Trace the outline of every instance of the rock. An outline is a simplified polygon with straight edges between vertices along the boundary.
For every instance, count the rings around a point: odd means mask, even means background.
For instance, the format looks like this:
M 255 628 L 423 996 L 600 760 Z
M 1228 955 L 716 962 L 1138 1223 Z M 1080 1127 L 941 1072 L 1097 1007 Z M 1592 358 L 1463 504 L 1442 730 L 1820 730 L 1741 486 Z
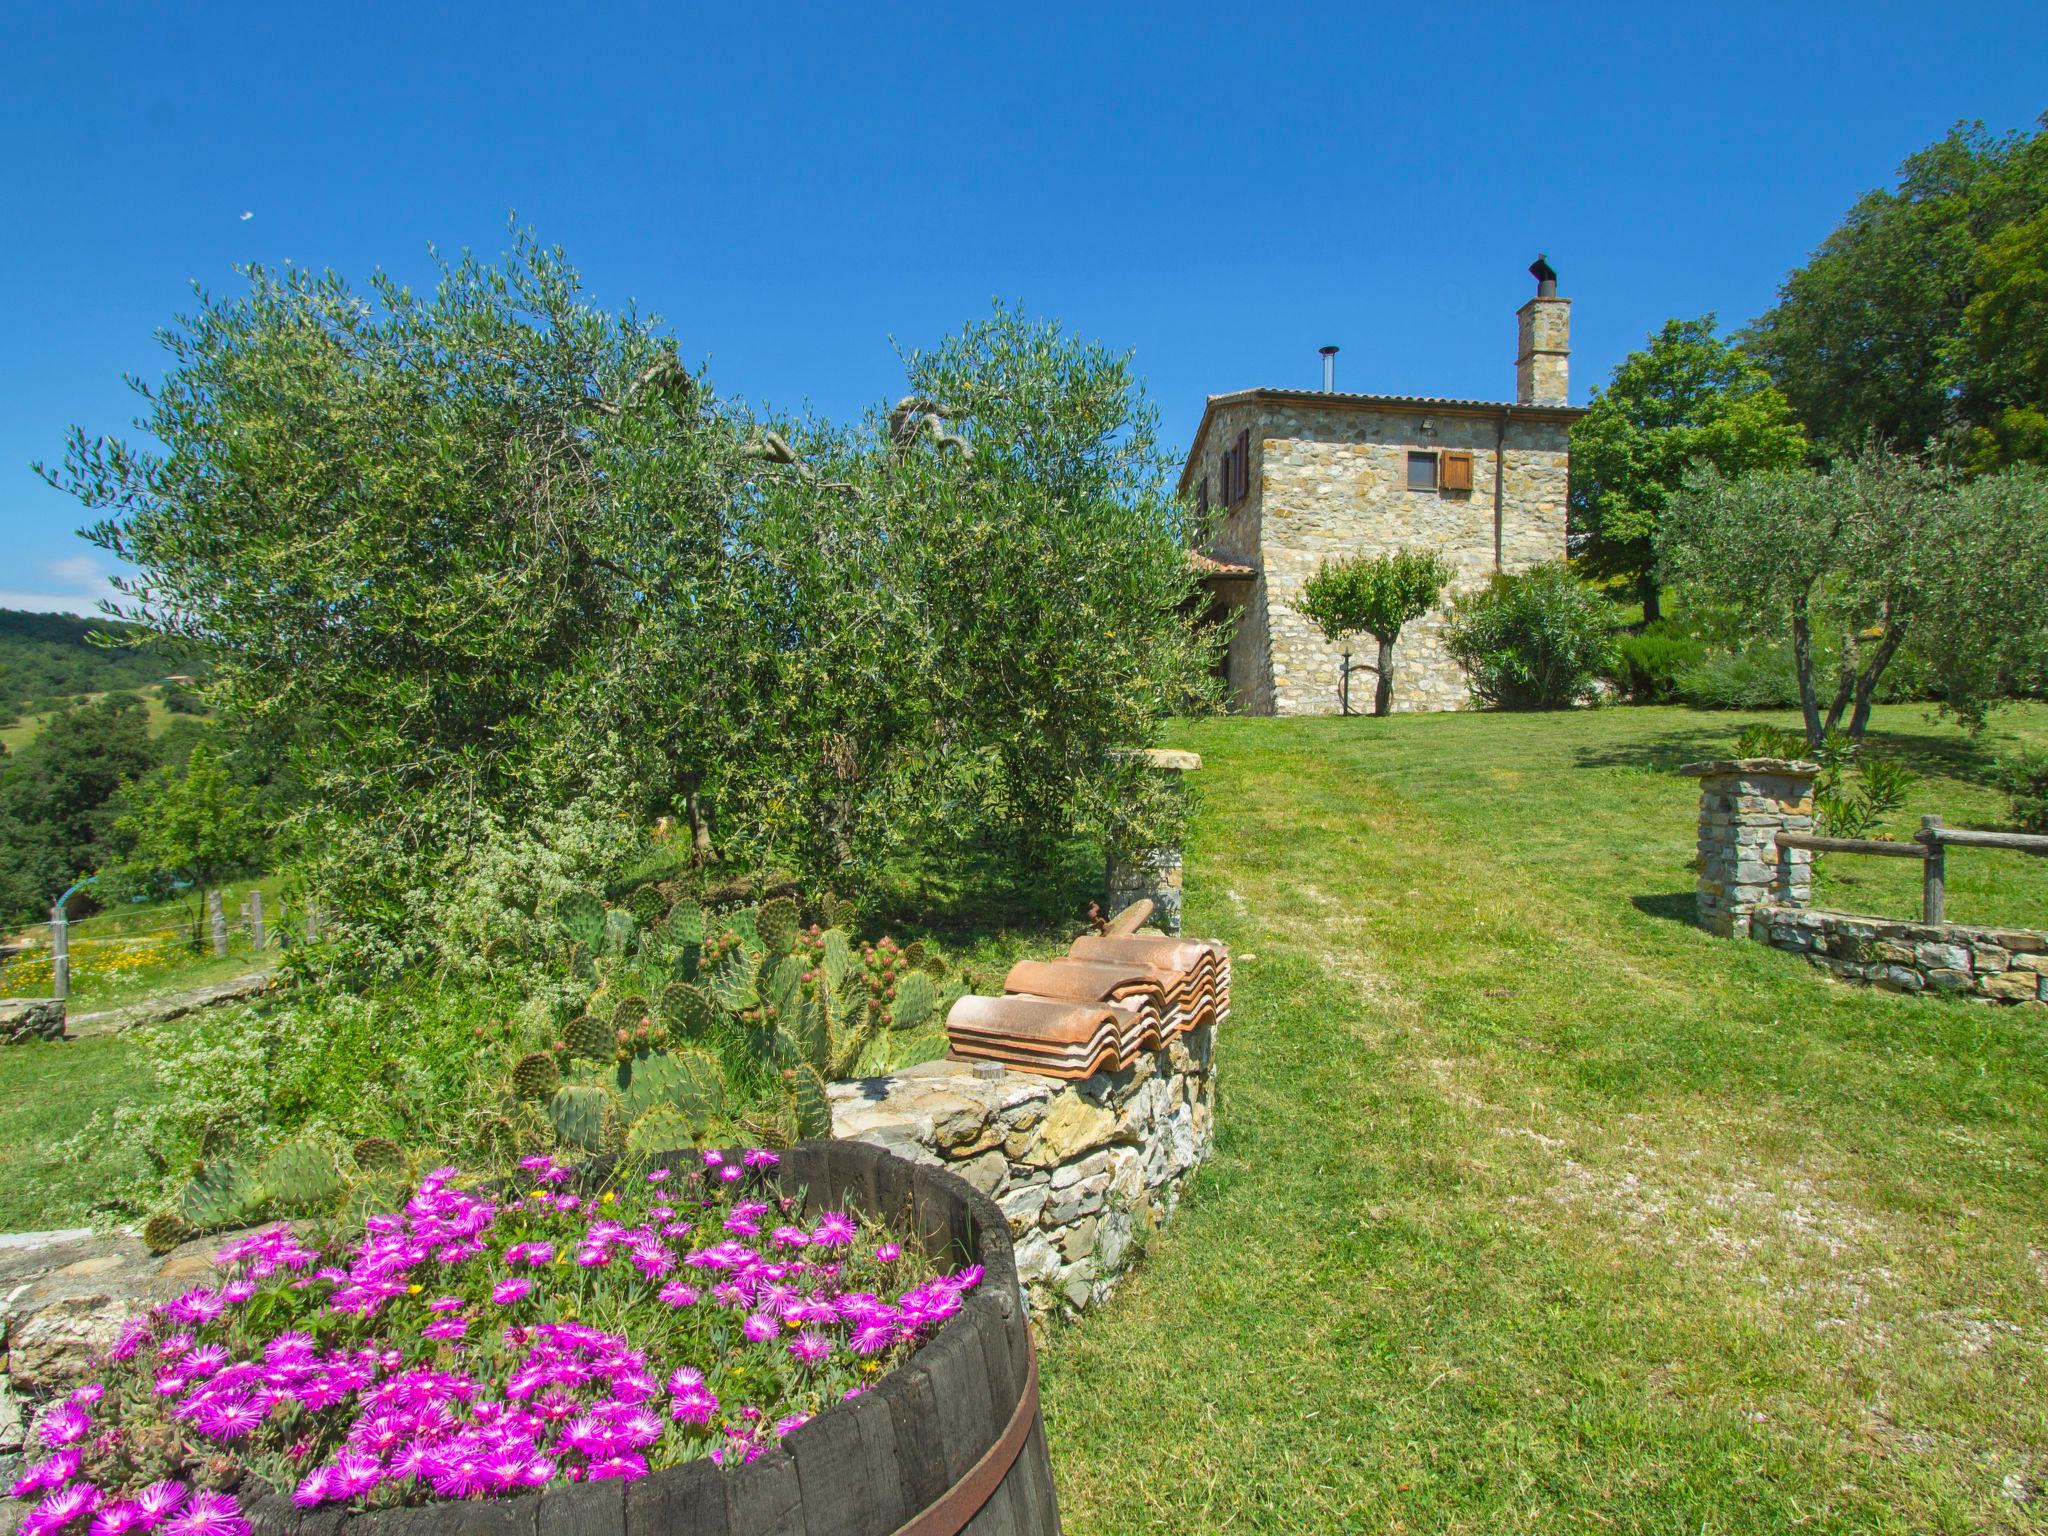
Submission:
M 0 1455 L 19 1453 L 24 1447 L 26 1435 L 26 1416 L 23 1406 L 14 1393 L 6 1376 L 0 1376 Z
M 1973 945 L 1971 952 L 1973 967 L 1978 974 L 1996 974 L 2009 969 L 2012 954 L 2001 947 L 1988 945 Z
M 1918 971 L 1902 965 L 1889 965 L 1887 969 L 1883 984 L 1894 990 L 1912 993 L 1917 993 L 1925 988 L 1926 982 Z
M 1036 1281 L 1050 1279 L 1060 1268 L 1059 1255 L 1052 1239 L 1043 1232 L 1033 1231 L 1018 1241 L 1014 1251 L 1016 1267 L 1020 1281 L 1028 1285 Z
M 959 1175 L 984 1194 L 996 1198 L 1008 1183 L 1008 1162 L 1000 1150 L 990 1150 L 977 1156 L 953 1163 L 949 1170 Z
M 2032 1000 L 2037 996 L 2040 978 L 2033 973 L 2013 971 L 1980 977 L 1977 984 L 1979 991 L 1990 997 L 2016 1001 Z
M 1941 969 L 1968 972 L 1971 964 L 1970 953 L 1966 946 L 1950 943 L 1924 942 L 1917 946 L 1916 957 L 1920 966 L 1931 971 Z
M 1056 1193 L 1067 1189 L 1079 1182 L 1093 1179 L 1106 1172 L 1109 1166 L 1110 1156 L 1109 1152 L 1098 1152 L 1053 1169 L 1049 1187 Z
M 1110 1152 L 1110 1182 L 1106 1197 L 1111 1205 L 1127 1209 L 1134 1203 L 1143 1187 L 1143 1157 L 1135 1148 L 1119 1147 Z
M 1050 1190 L 1043 1184 L 1015 1185 L 998 1199 L 998 1205 L 1009 1222 L 1014 1236 L 1018 1235 L 1035 1225 L 1048 1202 Z
M 18 999 L 0 999 L 0 1046 L 37 1041 L 53 1041 L 63 1039 L 66 1033 L 65 1003 L 49 998 L 22 998 Z
M 1069 1262 L 1077 1261 L 1091 1253 L 1095 1247 L 1099 1221 L 1091 1215 L 1066 1228 L 1059 1236 L 1058 1243 L 1060 1251 Z
M 1108 1144 L 1117 1131 L 1118 1117 L 1112 1112 L 1091 1106 L 1077 1096 L 1062 1096 L 1054 1102 L 1040 1125 L 1020 1153 L 1011 1159 L 1036 1168 L 1050 1168 L 1070 1160 L 1079 1154 Z
M 1131 1217 L 1123 1211 L 1111 1211 L 1102 1218 L 1097 1231 L 1096 1256 L 1098 1273 L 1112 1275 L 1119 1273 L 1130 1246 L 1132 1231 Z
M 1927 982 L 1939 991 L 1954 993 L 1968 991 L 1974 982 L 1968 971 L 1949 968 L 1931 969 L 1927 974 Z

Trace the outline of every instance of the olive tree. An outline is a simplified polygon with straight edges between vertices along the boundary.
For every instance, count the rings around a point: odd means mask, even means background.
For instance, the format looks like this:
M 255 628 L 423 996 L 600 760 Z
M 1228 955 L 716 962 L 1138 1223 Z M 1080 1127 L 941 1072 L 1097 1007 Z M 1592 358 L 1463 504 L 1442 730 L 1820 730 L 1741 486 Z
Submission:
M 1351 635 L 1368 634 L 1378 643 L 1374 717 L 1386 717 L 1391 707 L 1395 644 L 1402 629 L 1432 608 L 1455 572 L 1446 561 L 1432 553 L 1404 549 L 1377 556 L 1354 556 L 1322 561 L 1303 587 L 1302 609 L 1330 643 L 1341 645 Z M 1349 650 L 1345 650 L 1343 690 L 1348 714 Z
M 1673 500 L 1658 539 L 1665 579 L 1689 584 L 1749 621 L 1790 636 L 1807 741 L 1816 747 L 1847 718 L 1848 735 L 1859 740 L 1866 730 L 1878 681 L 1909 639 L 1915 639 L 1949 707 L 1972 725 L 2040 665 L 2045 631 L 2039 583 L 2048 575 L 2048 476 L 2026 467 L 1964 483 L 1944 467 L 1872 444 L 1826 471 L 1775 470 L 1729 478 L 1708 467 L 1695 472 Z M 1843 636 L 1836 676 L 1826 684 L 1816 677 L 1814 635 L 1826 623 Z

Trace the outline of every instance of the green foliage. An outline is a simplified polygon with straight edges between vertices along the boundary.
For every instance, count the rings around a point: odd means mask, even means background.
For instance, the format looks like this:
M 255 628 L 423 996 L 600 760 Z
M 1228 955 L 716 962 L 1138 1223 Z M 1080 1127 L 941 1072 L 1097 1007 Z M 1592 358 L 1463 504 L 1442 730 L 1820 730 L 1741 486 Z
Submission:
M 610 1149 L 609 1139 L 616 1129 L 615 1098 L 602 1087 L 592 1084 L 567 1084 L 557 1091 L 547 1106 L 548 1117 L 561 1141 L 593 1154 L 600 1154 Z
M 793 1069 L 794 1121 L 797 1136 L 805 1139 L 830 1137 L 832 1130 L 832 1122 L 825 1080 L 814 1066 L 805 1061 Z
M 1866 837 L 1885 816 L 1901 806 L 1917 776 L 1898 762 L 1869 755 L 1860 741 L 1839 730 L 1828 733 L 1817 746 L 1809 745 L 1802 733 L 1754 722 L 1739 731 L 1734 749 L 1739 757 L 1761 757 L 1813 761 L 1821 767 L 1814 784 L 1815 825 L 1822 836 Z
M 1658 540 L 1665 573 L 1736 612 L 1760 632 L 1789 638 L 1808 739 L 1814 745 L 1845 719 L 1850 736 L 1861 737 L 1885 671 L 1911 636 L 1946 704 L 1968 723 L 1981 723 L 1986 710 L 2039 676 L 2048 645 L 2048 609 L 2036 597 L 2048 580 L 2048 474 L 2027 466 L 1960 484 L 1951 472 L 1871 445 L 1827 470 L 1758 472 L 1730 480 L 1711 468 L 1697 472 L 1671 506 Z M 1830 701 L 1821 700 L 1816 630 L 1841 634 Z
M 1496 574 L 1485 588 L 1456 602 L 1445 628 L 1445 648 L 1469 675 L 1475 695 L 1487 706 L 1504 709 L 1549 709 L 1570 707 L 1589 696 L 1596 678 L 1606 669 L 1613 618 L 1607 602 L 1560 565 L 1545 565 L 1517 575 Z
M 1681 675 L 1704 660 L 1708 649 L 1701 640 L 1661 621 L 1647 626 L 1641 633 L 1616 636 L 1611 648 L 1614 680 L 1631 702 L 1645 704 L 1675 702 L 1681 695 Z
M 1594 390 L 1587 411 L 1571 426 L 1570 532 L 1576 564 L 1593 578 L 1626 578 L 1640 594 L 1650 623 L 1660 618 L 1654 540 L 1665 506 L 1694 464 L 1712 464 L 1726 474 L 1793 467 L 1802 461 L 1807 445 L 1785 399 L 1762 369 L 1717 335 L 1714 315 L 1691 320 L 1669 319 L 1643 348 L 1622 359 L 1605 388 Z
M 80 695 L 121 693 L 154 684 L 170 673 L 196 674 L 205 670 L 195 659 L 176 659 L 139 627 L 96 618 L 0 609 L 0 709 L 37 710 Z
M 1370 634 L 1379 644 L 1374 715 L 1383 717 L 1390 712 L 1394 645 L 1403 626 L 1430 611 L 1455 572 L 1448 562 L 1432 552 L 1402 550 L 1377 556 L 1352 556 L 1322 561 L 1303 587 L 1302 609 L 1331 644 L 1340 644 L 1350 635 Z
M 2022 462 L 2048 463 L 2048 205 L 2030 219 L 2008 225 L 1978 248 L 1973 270 L 1977 290 L 1965 310 L 1963 329 L 1968 342 L 1980 420 L 1971 427 L 1968 451 L 1971 467 L 1982 471 Z
M 1989 462 L 2006 461 L 1996 439 L 2010 409 L 2039 411 L 2044 397 L 2030 368 L 2038 361 L 2040 220 L 2048 204 L 2048 131 L 1995 137 L 1971 123 L 1905 161 L 1895 188 L 1872 191 L 1861 198 L 1803 268 L 1786 278 L 1775 306 L 1744 333 L 1743 345 L 1771 374 L 1814 439 L 1834 454 L 1854 453 L 1871 433 L 1910 449 L 1952 434 L 1970 436 Z
M 119 790 L 156 766 L 158 752 L 149 739 L 145 711 L 137 698 L 124 694 L 59 711 L 20 751 L 0 758 L 0 920 L 23 920 L 39 916 L 66 886 L 108 861 L 112 854 Z
M 2048 750 L 2022 749 L 1998 762 L 1998 782 L 2009 798 L 2010 813 L 2015 824 L 2024 831 L 2048 833 Z
M 225 764 L 208 743 L 196 744 L 182 770 L 161 767 L 141 781 L 123 798 L 127 810 L 114 827 L 129 843 L 123 871 L 132 882 L 145 883 L 161 875 L 176 875 L 190 882 L 203 895 L 224 880 L 256 865 L 264 853 L 265 829 L 257 812 L 254 794 L 233 782 Z
M 606 912 L 601 899 L 586 892 L 574 891 L 563 895 L 556 907 L 557 920 L 563 932 L 570 941 L 593 951 L 602 946 L 605 936 Z
M 359 1139 L 351 1149 L 351 1155 L 358 1168 L 367 1173 L 403 1173 L 409 1166 L 409 1160 L 400 1144 L 391 1138 L 374 1136 Z

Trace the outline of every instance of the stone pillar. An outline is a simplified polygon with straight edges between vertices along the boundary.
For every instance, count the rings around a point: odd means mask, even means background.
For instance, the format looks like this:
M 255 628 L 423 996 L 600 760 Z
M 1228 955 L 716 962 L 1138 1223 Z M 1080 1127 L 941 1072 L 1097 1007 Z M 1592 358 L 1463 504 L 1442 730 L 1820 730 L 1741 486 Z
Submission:
M 1105 880 L 1106 914 L 1111 916 L 1140 899 L 1149 899 L 1155 904 L 1150 924 L 1168 935 L 1182 932 L 1183 857 L 1181 848 L 1177 845 L 1129 851 L 1110 850 Z M 1201 767 L 1198 753 L 1154 748 L 1135 755 L 1167 775 L 1175 793 L 1184 793 L 1184 775 Z
M 1779 832 L 1813 832 L 1812 788 L 1820 766 L 1810 762 L 1763 758 L 1699 762 L 1681 767 L 1680 774 L 1700 778 L 1696 901 L 1700 925 L 1721 936 L 1748 937 L 1750 912 L 1764 906 L 1806 907 L 1811 899 L 1811 852 L 1789 849 L 1781 863 L 1775 839 Z

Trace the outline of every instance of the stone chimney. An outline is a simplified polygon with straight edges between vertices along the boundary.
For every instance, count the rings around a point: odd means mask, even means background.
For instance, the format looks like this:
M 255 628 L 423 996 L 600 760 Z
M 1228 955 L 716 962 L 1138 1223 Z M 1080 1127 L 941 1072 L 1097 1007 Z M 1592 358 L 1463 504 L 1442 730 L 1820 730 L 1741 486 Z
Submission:
M 1541 253 L 1528 270 L 1537 282 L 1537 293 L 1518 310 L 1518 355 L 1516 365 L 1516 403 L 1528 405 L 1563 405 L 1568 403 L 1568 367 L 1571 300 L 1558 297 L 1556 274 Z

